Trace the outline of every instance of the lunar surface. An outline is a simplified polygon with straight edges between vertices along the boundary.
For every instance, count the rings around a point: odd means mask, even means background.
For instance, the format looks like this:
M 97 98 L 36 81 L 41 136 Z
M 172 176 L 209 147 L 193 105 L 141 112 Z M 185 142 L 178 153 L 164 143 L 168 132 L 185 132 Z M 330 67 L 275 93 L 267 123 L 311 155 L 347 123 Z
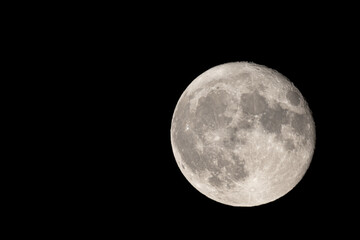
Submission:
M 171 144 L 176 161 L 185 178 L 200 192 L 209 198 L 224 204 L 234 206 L 255 206 L 268 203 L 281 197 L 293 189 L 302 178 L 307 170 L 311 161 L 315 145 L 315 125 L 308 105 L 300 92 L 287 78 L 276 71 L 261 65 L 245 62 L 234 62 L 213 67 L 196 78 L 182 94 L 177 104 L 173 115 L 171 127 Z

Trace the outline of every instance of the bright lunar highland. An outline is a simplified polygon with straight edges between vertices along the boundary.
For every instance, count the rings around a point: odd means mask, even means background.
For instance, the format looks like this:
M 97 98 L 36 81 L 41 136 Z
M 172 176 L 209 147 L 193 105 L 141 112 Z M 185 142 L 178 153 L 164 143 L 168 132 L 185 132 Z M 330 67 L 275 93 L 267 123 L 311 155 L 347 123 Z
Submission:
M 313 155 L 315 144 L 315 125 L 307 103 L 298 89 L 284 76 L 278 72 L 262 65 L 246 62 L 234 62 L 213 67 L 196 78 L 181 95 L 174 112 L 171 125 L 171 144 L 176 161 L 185 178 L 200 192 L 209 198 L 224 204 L 234 206 L 255 206 L 268 203 L 283 196 L 293 189 L 302 178 L 309 167 Z

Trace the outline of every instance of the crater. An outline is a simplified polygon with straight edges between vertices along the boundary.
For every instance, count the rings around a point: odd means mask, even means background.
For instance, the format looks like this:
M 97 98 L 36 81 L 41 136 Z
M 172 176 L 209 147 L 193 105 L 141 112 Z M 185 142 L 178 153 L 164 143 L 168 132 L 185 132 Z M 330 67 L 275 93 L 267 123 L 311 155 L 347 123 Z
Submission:
M 186 169 L 185 168 L 184 164 L 180 163 L 182 169 Z
M 300 95 L 296 92 L 291 90 L 287 92 L 286 97 L 292 105 L 297 106 L 300 104 Z

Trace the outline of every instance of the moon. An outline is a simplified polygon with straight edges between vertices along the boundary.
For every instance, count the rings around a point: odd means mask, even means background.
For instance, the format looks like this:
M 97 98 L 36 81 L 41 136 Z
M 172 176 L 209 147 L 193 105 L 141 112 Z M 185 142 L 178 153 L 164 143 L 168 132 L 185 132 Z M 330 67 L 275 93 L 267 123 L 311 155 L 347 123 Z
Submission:
M 309 106 L 300 92 L 287 78 L 278 72 L 265 66 L 247 62 L 232 62 L 216 66 L 206 71 L 196 78 L 185 90 L 178 101 L 173 114 L 170 131 L 172 148 L 178 167 L 190 184 L 207 197 L 220 203 L 232 206 L 241 206 L 246 207 L 262 205 L 273 201 L 285 195 L 295 187 L 305 174 L 311 162 L 315 146 L 315 125 Z

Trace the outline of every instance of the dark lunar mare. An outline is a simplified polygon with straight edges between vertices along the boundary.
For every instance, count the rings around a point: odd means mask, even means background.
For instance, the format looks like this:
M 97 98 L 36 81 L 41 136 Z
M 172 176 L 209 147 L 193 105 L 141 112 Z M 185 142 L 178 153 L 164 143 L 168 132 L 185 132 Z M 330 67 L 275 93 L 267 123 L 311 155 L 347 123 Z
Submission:
M 240 103 L 242 107 L 243 112 L 248 114 L 255 115 L 263 113 L 268 107 L 268 105 L 265 98 L 256 91 L 255 92 L 249 93 L 245 93 L 241 95 L 241 101 Z
M 231 122 L 231 118 L 224 115 L 224 113 L 230 100 L 229 94 L 224 90 L 215 90 L 210 92 L 205 96 L 201 97 L 198 102 L 198 105 L 196 111 L 194 120 L 195 124 L 195 129 L 202 132 L 206 130 L 213 130 L 226 126 Z
M 303 133 L 306 128 L 307 124 L 309 123 L 309 121 L 308 117 L 304 114 L 302 114 L 294 113 L 293 117 L 292 118 L 291 125 L 294 129 L 297 132 L 301 134 L 302 133 Z
M 276 104 L 274 108 L 270 107 L 266 109 L 265 113 L 261 116 L 260 121 L 260 122 L 265 130 L 270 133 L 274 133 L 279 136 L 281 133 L 281 127 L 283 124 L 287 124 L 289 121 L 288 112 L 287 110 L 282 108 L 279 104 Z
M 291 125 L 295 132 L 304 137 L 303 142 L 304 143 L 305 143 L 310 140 L 311 140 L 312 136 L 312 131 L 314 127 L 312 119 L 310 115 L 304 114 L 293 113 L 292 119 L 291 121 Z M 310 128 L 307 127 L 310 125 Z

